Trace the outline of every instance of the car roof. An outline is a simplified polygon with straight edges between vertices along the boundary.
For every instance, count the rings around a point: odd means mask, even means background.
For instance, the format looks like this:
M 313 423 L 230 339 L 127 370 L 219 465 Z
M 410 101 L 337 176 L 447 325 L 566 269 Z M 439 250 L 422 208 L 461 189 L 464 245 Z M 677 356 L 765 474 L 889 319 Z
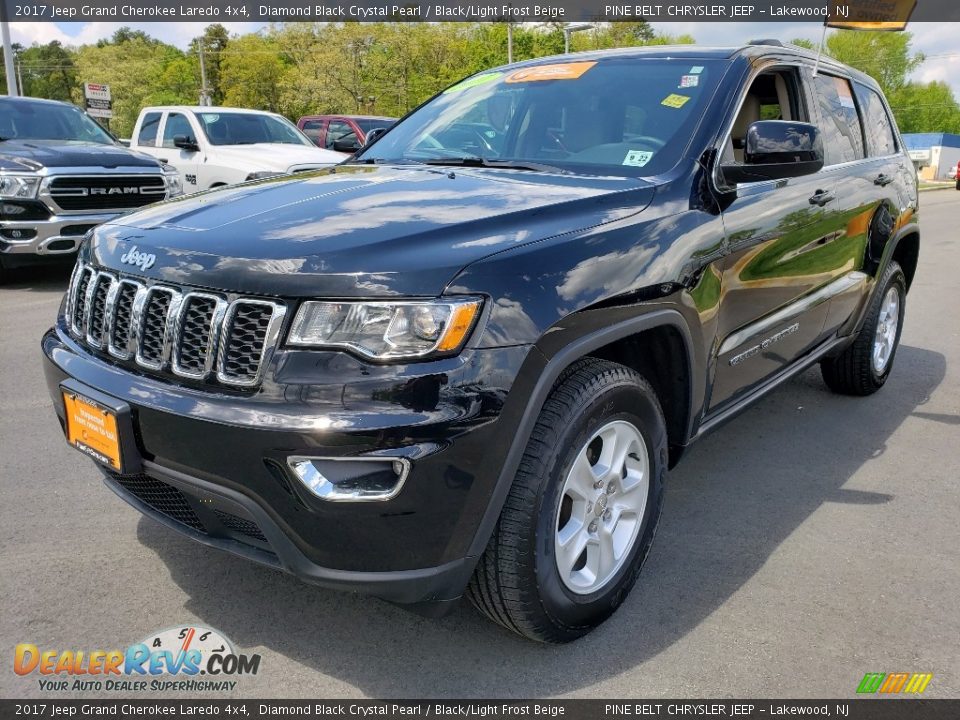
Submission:
M 31 97 L 25 97 L 19 96 L 15 97 L 7 96 L 0 96 L 0 102 L 9 103 L 31 103 L 64 106 L 79 109 L 83 109 L 78 106 L 71 103 L 62 101 Z
M 671 45 L 653 46 L 644 46 L 588 51 L 533 59 L 495 68 L 500 70 L 527 67 L 560 62 L 589 61 L 601 62 L 617 58 L 706 60 L 710 59 L 729 60 L 739 56 L 753 60 L 766 58 L 788 60 L 803 60 L 811 63 L 817 61 L 817 53 L 802 47 L 774 40 L 758 40 L 744 45 L 734 46 Z M 842 73 L 872 87 L 877 87 L 875 80 L 868 75 L 821 54 L 819 58 L 819 67 L 825 70 Z
M 305 115 L 300 117 L 299 120 L 311 119 L 342 118 L 358 120 L 396 120 L 397 118 L 388 116 L 368 115 L 336 114 L 317 114 L 313 115 Z
M 144 107 L 141 112 L 160 112 L 169 111 L 192 112 L 233 113 L 278 115 L 272 111 L 244 108 L 216 106 L 198 106 L 176 105 L 167 105 L 163 106 L 154 106 Z

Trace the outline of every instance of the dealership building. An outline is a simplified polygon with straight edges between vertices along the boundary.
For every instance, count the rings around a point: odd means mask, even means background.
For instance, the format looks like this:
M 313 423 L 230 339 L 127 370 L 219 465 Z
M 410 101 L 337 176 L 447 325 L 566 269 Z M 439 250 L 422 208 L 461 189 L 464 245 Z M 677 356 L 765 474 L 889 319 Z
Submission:
M 909 133 L 903 135 L 904 142 L 921 180 L 936 181 L 944 181 L 952 179 L 951 175 L 960 160 L 960 135 L 947 133 Z

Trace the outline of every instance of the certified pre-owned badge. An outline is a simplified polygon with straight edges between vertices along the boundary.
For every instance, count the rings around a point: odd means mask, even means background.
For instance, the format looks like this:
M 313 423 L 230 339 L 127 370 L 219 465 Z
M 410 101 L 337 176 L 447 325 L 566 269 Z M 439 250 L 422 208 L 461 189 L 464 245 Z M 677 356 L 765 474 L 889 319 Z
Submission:
M 138 267 L 143 271 L 150 269 L 155 264 L 156 258 L 155 254 L 140 252 L 135 244 L 120 258 L 120 262 Z

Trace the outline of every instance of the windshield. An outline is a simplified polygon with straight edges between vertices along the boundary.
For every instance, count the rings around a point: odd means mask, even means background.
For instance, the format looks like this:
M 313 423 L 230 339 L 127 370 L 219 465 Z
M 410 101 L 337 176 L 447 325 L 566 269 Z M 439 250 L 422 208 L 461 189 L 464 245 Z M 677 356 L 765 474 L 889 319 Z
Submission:
M 359 118 L 354 120 L 364 134 L 368 133 L 372 130 L 379 128 L 388 128 L 394 124 L 396 120 L 391 118 Z
M 292 123 L 284 119 L 267 114 L 253 113 L 203 112 L 197 114 L 200 119 L 204 132 L 212 145 L 239 145 L 261 143 L 276 143 L 302 145 L 313 145 Z
M 89 142 L 101 144 L 114 144 L 113 138 L 94 121 L 77 107 L 69 105 L 21 100 L 16 101 L 2 100 L 0 104 L 0 138 L 5 140 L 12 139 L 53 140 Z
M 444 91 L 400 123 L 356 159 L 361 162 L 396 161 L 438 162 L 442 159 L 480 158 L 501 164 L 533 162 L 577 173 L 634 176 L 659 174 L 677 163 L 724 65 L 717 61 L 633 57 L 555 63 L 477 74 Z

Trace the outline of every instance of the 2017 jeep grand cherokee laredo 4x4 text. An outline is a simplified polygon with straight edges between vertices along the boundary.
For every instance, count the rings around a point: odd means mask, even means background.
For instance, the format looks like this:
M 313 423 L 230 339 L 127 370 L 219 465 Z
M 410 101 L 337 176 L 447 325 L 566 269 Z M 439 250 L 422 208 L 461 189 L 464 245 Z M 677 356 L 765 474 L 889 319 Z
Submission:
M 69 442 L 98 461 L 111 488 L 139 510 L 195 539 L 331 587 L 355 589 L 435 613 L 465 594 L 490 618 L 530 638 L 560 643 L 582 635 L 608 617 L 627 595 L 648 552 L 660 514 L 665 472 L 688 444 L 785 380 L 817 362 L 831 389 L 861 396 L 881 388 L 891 371 L 918 254 L 917 195 L 913 170 L 882 95 L 873 80 L 838 64 L 822 63 L 795 47 L 756 45 L 733 49 L 652 48 L 580 54 L 493 69 L 446 89 L 334 171 L 259 181 L 162 204 L 100 226 L 83 248 L 57 323 L 42 340 L 48 383 Z

